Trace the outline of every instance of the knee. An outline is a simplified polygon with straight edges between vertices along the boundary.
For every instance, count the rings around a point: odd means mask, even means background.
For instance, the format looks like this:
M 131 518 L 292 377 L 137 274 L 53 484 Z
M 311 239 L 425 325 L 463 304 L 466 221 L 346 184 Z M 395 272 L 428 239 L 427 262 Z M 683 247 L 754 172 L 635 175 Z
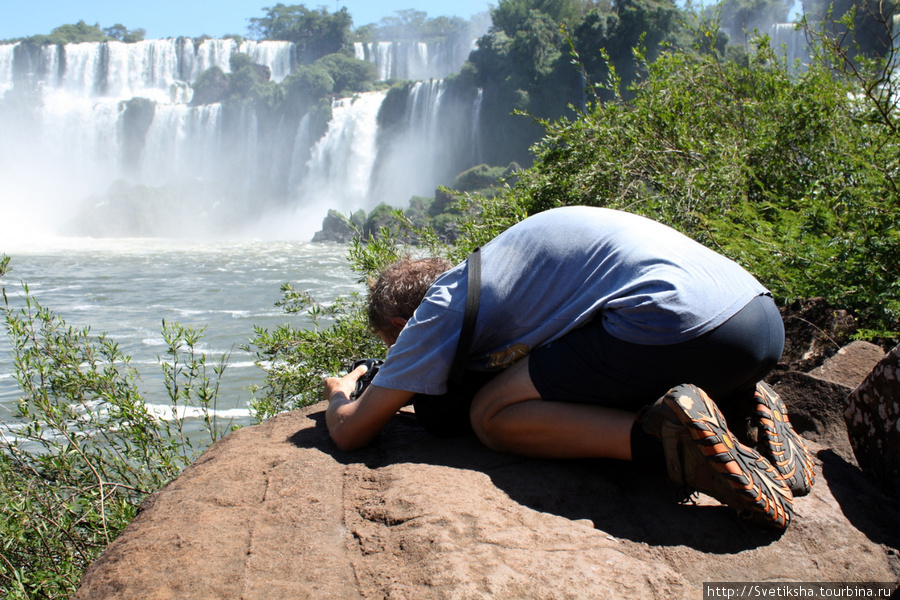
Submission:
M 472 421 L 472 428 L 478 438 L 483 445 L 492 450 L 500 452 L 504 451 L 505 447 L 501 433 L 497 428 L 492 426 L 491 420 L 480 422 Z
M 470 423 L 473 431 L 480 441 L 491 450 L 504 451 L 502 424 L 502 419 L 498 418 L 499 408 L 484 397 L 479 398 L 479 393 L 473 402 L 470 412 Z
M 528 372 L 528 361 L 526 357 L 493 379 L 474 396 L 470 411 L 470 422 L 472 429 L 481 442 L 490 449 L 504 452 L 517 435 L 514 415 L 516 411 L 513 407 L 521 402 L 539 397 L 530 379 Z
M 489 448 L 494 449 L 492 445 L 496 434 L 492 426 L 490 417 L 484 406 L 484 402 L 479 402 L 479 395 L 476 395 L 470 410 L 470 422 L 472 430 L 481 442 Z

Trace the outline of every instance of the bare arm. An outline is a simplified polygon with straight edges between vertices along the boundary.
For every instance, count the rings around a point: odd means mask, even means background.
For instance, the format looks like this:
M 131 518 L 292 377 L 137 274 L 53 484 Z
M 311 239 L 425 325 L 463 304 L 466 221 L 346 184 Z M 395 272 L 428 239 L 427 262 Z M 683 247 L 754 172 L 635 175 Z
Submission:
M 388 422 L 412 397 L 414 393 L 369 385 L 361 396 L 355 399 L 350 398 L 357 381 L 366 371 L 364 366 L 360 366 L 343 378 L 326 378 L 324 396 L 330 401 L 326 413 L 326 422 L 332 439 L 340 449 L 347 451 L 358 449 L 368 444 Z

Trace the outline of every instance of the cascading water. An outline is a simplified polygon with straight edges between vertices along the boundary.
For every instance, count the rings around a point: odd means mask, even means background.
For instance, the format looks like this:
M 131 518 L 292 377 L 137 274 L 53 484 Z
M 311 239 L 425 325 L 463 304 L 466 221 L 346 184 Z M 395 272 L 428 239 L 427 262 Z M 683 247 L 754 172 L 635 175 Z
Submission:
M 472 155 L 473 155 L 475 164 L 480 164 L 482 161 L 482 143 L 480 127 L 473 126 L 471 136 Z M 483 100 L 483 88 L 478 88 L 477 93 L 472 112 L 471 123 L 476 124 L 481 123 L 481 115 Z
M 280 82 L 289 75 L 293 67 L 292 51 L 284 49 L 291 46 L 286 42 L 261 42 L 246 40 L 240 44 L 238 51 L 249 55 L 254 63 L 268 66 L 271 70 L 272 81 Z
M 239 50 L 270 69 L 274 82 L 284 79 L 292 70 L 293 44 L 283 42 L 177 39 L 42 46 L 0 45 L 0 212 L 0 236 L 52 234 L 64 231 L 78 235 L 272 235 L 309 239 L 330 207 L 345 211 L 374 208 L 380 201 L 401 206 L 414 194 L 428 195 L 476 158 L 477 132 L 471 124 L 478 108 L 469 101 L 444 103 L 444 82 L 437 79 L 409 85 L 405 112 L 387 135 L 379 129 L 378 113 L 386 94 L 377 91 L 334 102 L 332 122 L 321 128 L 302 115 L 264 127 L 253 108 L 226 111 L 222 104 L 191 105 L 192 84 L 207 67 L 216 66 L 228 73 L 230 56 Z M 170 186 L 156 211 L 136 200 L 128 199 L 139 215 L 110 217 L 111 208 L 106 203 L 117 179 L 155 189 Z M 411 54 L 393 56 L 394 68 L 412 76 L 430 62 L 444 70 L 458 69 L 464 57 L 454 66 L 435 49 L 416 44 Z M 267 212 L 286 211 L 288 218 L 273 216 L 267 222 L 279 224 L 271 229 L 239 230 Z M 91 207 L 90 219 L 110 221 L 84 229 L 82 206 Z M 131 229 L 117 230 L 124 223 L 136 224 Z
M 894 14 L 891 23 L 891 39 L 894 40 L 893 51 L 890 56 L 890 65 L 893 69 L 895 79 L 900 76 L 900 72 L 897 71 L 897 67 L 900 66 L 900 14 Z M 0 59 L 0 68 L 2 68 L 2 59 Z
M 452 182 L 453 177 L 461 171 L 478 163 L 481 151 L 473 148 L 473 140 L 478 139 L 478 126 L 472 115 L 479 105 L 479 97 L 468 98 L 451 95 L 446 80 L 417 81 L 408 86 L 402 118 L 381 135 L 371 194 L 378 198 L 396 198 L 406 200 L 415 195 L 433 196 L 435 182 Z
M 14 45 L 0 45 L 0 94 L 5 94 L 6 91 L 12 87 L 13 79 L 13 75 Z
M 197 107 L 190 107 L 184 104 L 162 104 L 156 106 L 154 118 L 146 134 L 143 155 L 144 166 L 142 170 L 143 177 L 147 180 L 162 184 L 178 181 L 190 176 L 209 177 L 215 174 L 215 161 L 218 145 L 218 131 L 220 126 L 221 104 L 214 104 Z
M 347 98 L 335 101 L 332 107 L 332 117 L 325 135 L 312 146 L 309 158 L 300 168 L 302 174 L 296 176 L 297 185 L 292 209 L 286 214 L 279 214 L 264 224 L 269 233 L 279 238 L 291 238 L 310 239 L 319 227 L 328 208 L 348 213 L 360 208 L 368 197 L 377 153 L 377 115 L 385 96 L 385 92 L 363 93 L 352 99 Z M 307 136 L 307 124 L 301 121 L 297 134 L 298 138 Z
M 437 79 L 444 78 L 456 71 L 465 60 L 474 46 L 474 40 L 467 40 L 463 42 L 442 42 L 429 44 L 422 42 L 355 42 L 354 49 L 356 58 L 374 63 L 378 71 L 380 80 L 398 79 L 413 80 Z
M 770 37 L 772 47 L 778 55 L 786 60 L 789 71 L 794 73 L 803 71 L 811 58 L 809 46 L 803 29 L 797 29 L 794 23 L 777 23 L 772 26 Z

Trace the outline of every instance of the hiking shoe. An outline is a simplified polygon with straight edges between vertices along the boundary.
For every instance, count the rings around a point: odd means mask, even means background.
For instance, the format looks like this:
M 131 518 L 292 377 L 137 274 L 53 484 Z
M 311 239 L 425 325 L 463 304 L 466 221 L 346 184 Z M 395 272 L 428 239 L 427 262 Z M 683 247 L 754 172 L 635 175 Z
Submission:
M 766 382 L 759 382 L 754 393 L 751 422 L 758 428 L 756 449 L 770 461 L 795 496 L 809 494 L 815 478 L 813 458 L 811 454 L 793 428 L 789 421 L 785 405 L 776 392 Z
M 644 431 L 662 440 L 666 456 L 668 476 L 674 483 L 687 486 L 709 495 L 736 510 L 740 516 L 762 525 L 782 530 L 787 527 L 793 512 L 793 495 L 772 465 L 754 450 L 738 442 L 729 430 L 719 409 L 702 390 L 692 385 L 681 385 L 672 389 L 649 408 L 642 417 Z

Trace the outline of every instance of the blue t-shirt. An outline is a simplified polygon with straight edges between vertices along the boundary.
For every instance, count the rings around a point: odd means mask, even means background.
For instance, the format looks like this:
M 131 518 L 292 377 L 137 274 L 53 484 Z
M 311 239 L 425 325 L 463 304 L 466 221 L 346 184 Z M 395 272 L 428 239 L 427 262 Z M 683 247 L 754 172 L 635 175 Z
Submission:
M 539 213 L 509 228 L 482 248 L 482 283 L 480 304 L 467 368 L 475 370 L 503 369 L 538 347 L 547 344 L 600 314 L 608 333 L 627 342 L 649 345 L 667 345 L 690 340 L 718 327 L 766 289 L 737 264 L 663 224 L 630 213 L 594 207 L 563 207 Z M 372 384 L 387 388 L 427 394 L 444 394 L 464 315 L 468 273 L 466 261 L 438 277 L 390 350 Z

